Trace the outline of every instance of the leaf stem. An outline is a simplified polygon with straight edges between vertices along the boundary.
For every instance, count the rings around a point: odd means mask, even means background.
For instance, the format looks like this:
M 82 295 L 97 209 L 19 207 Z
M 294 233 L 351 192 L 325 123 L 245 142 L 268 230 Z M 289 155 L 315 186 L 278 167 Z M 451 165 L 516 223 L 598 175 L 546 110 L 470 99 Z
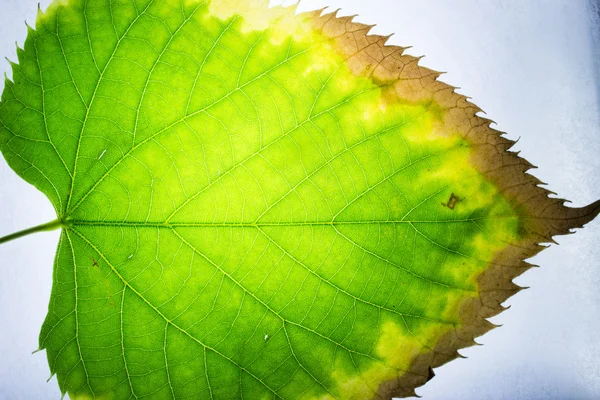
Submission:
M 53 221 L 30 228 L 17 232 L 8 235 L 0 238 L 0 244 L 2 244 L 19 238 L 25 236 L 35 233 L 39 232 L 56 230 L 64 226 L 63 220 L 58 219 Z

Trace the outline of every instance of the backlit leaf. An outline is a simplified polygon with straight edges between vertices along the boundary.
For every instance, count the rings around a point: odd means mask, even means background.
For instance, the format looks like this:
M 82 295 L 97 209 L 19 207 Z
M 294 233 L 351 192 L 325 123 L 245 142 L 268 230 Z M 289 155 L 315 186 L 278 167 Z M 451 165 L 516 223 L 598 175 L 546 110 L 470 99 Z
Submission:
M 294 8 L 268 8 L 265 0 L 60 0 L 39 16 L 15 64 L 0 103 L 0 149 L 14 171 L 45 193 L 56 209 L 57 221 L 33 230 L 61 227 L 49 312 L 39 339 L 62 391 L 75 398 L 356 399 L 409 396 L 431 377 L 431 369 L 457 357 L 457 351 L 493 327 L 486 319 L 502 311 L 501 303 L 519 289 L 511 280 L 532 266 L 523 260 L 534 255 L 554 236 L 583 225 L 599 213 L 600 202 L 581 209 L 568 208 L 536 185 L 540 182 L 525 172 L 532 166 L 509 150 L 513 143 L 491 128 L 478 108 L 397 46 L 385 46 L 386 38 L 368 34 L 369 26 L 320 12 L 296 14 Z

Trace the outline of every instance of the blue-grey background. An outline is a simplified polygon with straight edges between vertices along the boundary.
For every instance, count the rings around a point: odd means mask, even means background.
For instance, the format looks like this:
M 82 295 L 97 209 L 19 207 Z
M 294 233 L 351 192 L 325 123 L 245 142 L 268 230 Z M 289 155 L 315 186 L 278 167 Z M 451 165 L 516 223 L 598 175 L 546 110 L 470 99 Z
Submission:
M 359 21 L 378 24 L 373 33 L 385 34 L 396 33 L 389 43 L 414 46 L 409 52 L 414 55 L 426 55 L 421 64 L 448 73 L 442 79 L 461 88 L 460 92 L 469 96 L 513 139 L 520 139 L 515 148 L 540 169 L 533 172 L 554 191 L 581 206 L 600 198 L 600 30 L 597 4 L 586 0 L 303 0 L 302 10 L 324 7 L 342 8 L 341 14 L 360 14 Z M 510 310 L 494 318 L 492 322 L 505 325 L 478 339 L 484 346 L 467 349 L 462 352 L 469 360 L 456 360 L 436 370 L 437 376 L 418 392 L 425 399 L 600 399 L 600 219 L 574 235 L 556 238 L 560 246 L 553 245 L 533 260 L 542 266 L 517 279 L 519 285 L 532 287 L 509 300 Z M 37 336 L 46 313 L 51 284 L 52 263 L 59 232 L 34 235 L 0 246 L 0 399 L 60 399 L 55 378 L 45 383 L 50 375 L 44 352 L 30 355 L 37 347 Z M 0 158 L 0 236 L 54 219 L 53 210 L 48 201 L 35 189 L 18 178 Z M 14 42 L 23 43 L 26 33 L 24 21 L 34 24 L 38 0 L 0 0 L 0 55 L 15 60 Z M 0 71 L 10 74 L 8 62 L 0 62 Z M 40 5 L 44 8 L 50 1 L 43 0 Z

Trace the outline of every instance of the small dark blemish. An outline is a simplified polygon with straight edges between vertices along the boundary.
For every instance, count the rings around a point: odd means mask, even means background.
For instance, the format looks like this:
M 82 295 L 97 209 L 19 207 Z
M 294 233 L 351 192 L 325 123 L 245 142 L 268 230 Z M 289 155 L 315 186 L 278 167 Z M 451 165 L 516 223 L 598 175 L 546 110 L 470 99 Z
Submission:
M 461 200 L 460 198 L 453 193 L 451 193 L 451 195 L 447 203 L 440 203 L 444 206 L 452 210 L 455 208 L 456 204 L 458 204 Z
M 427 382 L 428 382 L 435 377 L 435 374 L 433 370 L 430 365 L 430 367 L 428 367 L 428 375 L 426 383 Z
M 93 262 L 92 266 L 94 266 L 98 268 L 99 268 L 99 265 L 97 261 L 93 258 L 92 257 L 92 262 Z

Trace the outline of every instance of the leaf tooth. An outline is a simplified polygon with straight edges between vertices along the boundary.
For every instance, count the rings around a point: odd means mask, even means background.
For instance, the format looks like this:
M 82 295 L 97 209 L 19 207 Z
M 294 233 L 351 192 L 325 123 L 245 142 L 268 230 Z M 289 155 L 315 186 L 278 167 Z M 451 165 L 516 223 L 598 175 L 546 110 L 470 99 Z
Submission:
M 469 340 L 471 340 L 475 337 L 481 336 L 482 335 L 494 329 L 496 329 L 502 326 L 501 324 L 497 324 L 493 323 L 487 318 L 482 318 L 478 327 L 478 329 L 482 330 L 482 332 L 477 332 L 473 333 Z
M 478 118 L 482 123 L 484 125 L 488 127 L 492 124 L 497 124 L 496 121 L 484 116 L 478 116 Z M 472 108 L 473 110 L 473 114 L 481 113 L 485 113 L 478 107 L 473 105 Z
M 45 17 L 45 13 L 43 11 L 41 7 L 41 5 L 38 1 L 37 7 L 36 18 L 36 29 L 39 29 L 41 21 L 41 19 Z
M 323 8 L 315 10 L 304 11 L 298 14 L 301 17 L 313 20 L 316 20 L 321 17 L 323 13 L 327 8 L 328 7 L 323 7 Z
M 363 24 L 354 22 L 354 19 L 359 15 L 357 14 L 353 14 L 343 17 L 339 18 L 346 21 L 347 24 L 355 24 L 361 26 L 366 26 Z
M 17 62 L 15 62 L 6 57 L 5 58 L 5 59 L 9 64 L 11 68 L 12 78 L 12 82 L 14 82 L 16 78 L 15 78 L 18 73 L 19 73 L 20 67 L 19 63 Z M 8 78 L 5 72 L 5 77 L 10 80 L 10 78 Z
M 522 288 L 512 282 L 512 280 L 508 280 L 508 281 L 496 284 L 494 288 L 480 290 L 480 294 L 481 308 L 479 308 L 477 313 L 479 317 L 483 316 L 485 318 L 494 316 L 505 310 L 503 309 L 502 303 L 515 294 L 522 290 Z
M 4 72 L 4 76 L 5 86 L 7 88 L 13 87 L 14 83 L 15 69 L 15 64 L 9 59 L 5 57 L 5 59 L 9 64 L 11 67 L 12 80 L 7 73 L 8 72 Z M 2 92 L 2 96 L 4 96 L 7 91 Z
M 7 73 L 5 71 L 4 76 L 4 80 L 5 88 L 13 87 L 14 83 L 9 77 Z
M 5 57 L 5 60 L 12 66 L 10 67 L 14 67 L 13 68 L 17 65 L 19 65 L 7 57 Z
M 480 315 L 484 318 L 491 318 L 498 315 L 503 312 L 510 308 L 510 306 L 505 306 L 501 303 L 498 303 L 492 306 L 484 306 L 481 310 Z
M 20 48 L 17 42 L 15 42 L 17 58 L 17 63 L 20 64 L 23 62 L 25 56 L 25 52 L 23 48 Z
M 297 14 L 297 10 L 300 4 L 300 0 L 298 0 L 294 3 L 289 5 L 284 6 L 282 5 L 276 7 L 291 11 L 293 14 Z
M 521 164 L 525 166 L 525 171 L 528 171 L 533 169 L 537 169 L 538 167 L 534 165 L 527 160 L 523 158 L 520 158 L 520 156 L 521 151 L 516 151 L 518 152 L 511 152 L 517 157 L 518 157 L 522 160 Z M 536 185 L 543 184 L 543 182 L 533 175 L 531 175 L 532 179 L 533 182 L 537 181 Z
M 405 50 L 403 48 L 398 46 L 392 45 L 388 45 L 387 43 L 395 34 L 396 33 L 391 33 L 389 34 L 380 36 L 382 37 L 381 41 L 383 45 L 383 46 L 390 47 L 398 47 L 403 50 Z M 376 25 L 366 25 L 370 28 L 369 29 L 367 32 L 368 33 Z
M 465 102 L 472 111 L 473 109 L 473 114 L 475 114 L 480 113 L 484 115 L 488 114 L 482 109 L 471 101 L 472 99 L 471 97 L 467 96 L 465 96 Z M 491 124 L 491 122 L 496 123 L 496 122 L 490 119 L 485 117 L 479 116 L 479 119 L 486 122 L 489 121 Z
M 517 291 L 516 293 L 529 289 L 530 289 L 530 286 L 522 286 L 515 284 L 516 287 L 517 285 Z

